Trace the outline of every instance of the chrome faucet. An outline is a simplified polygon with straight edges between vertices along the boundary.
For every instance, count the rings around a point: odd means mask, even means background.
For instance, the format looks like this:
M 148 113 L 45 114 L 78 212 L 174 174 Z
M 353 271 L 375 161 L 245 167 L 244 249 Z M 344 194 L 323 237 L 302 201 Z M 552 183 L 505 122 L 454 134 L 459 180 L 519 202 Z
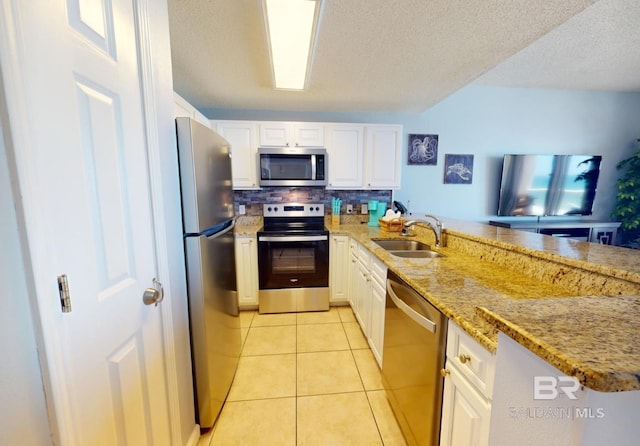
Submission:
M 403 232 L 404 235 L 409 235 L 408 229 L 413 225 L 417 225 L 426 227 L 430 229 L 434 232 L 436 241 L 435 247 L 441 247 L 442 234 L 443 224 L 438 218 L 434 216 L 429 214 L 425 214 L 425 218 L 429 218 L 434 219 L 435 225 L 428 221 L 424 220 L 411 220 L 404 223 Z

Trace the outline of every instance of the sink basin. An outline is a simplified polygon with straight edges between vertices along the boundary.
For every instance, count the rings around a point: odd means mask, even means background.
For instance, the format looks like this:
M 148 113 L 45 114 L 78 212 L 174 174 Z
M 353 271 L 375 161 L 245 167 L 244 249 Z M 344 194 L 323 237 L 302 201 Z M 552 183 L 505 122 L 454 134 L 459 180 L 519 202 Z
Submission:
M 374 239 L 373 241 L 380 246 L 385 249 L 391 254 L 399 257 L 412 258 L 431 258 L 442 257 L 443 255 L 435 251 L 431 250 L 430 246 L 424 243 L 414 240 L 402 240 Z
M 426 250 L 430 251 L 431 250 L 430 246 L 424 243 L 414 240 L 401 240 L 379 239 L 374 239 L 373 241 L 383 248 L 389 250 L 395 251 L 398 250 L 407 251 Z
M 443 257 L 443 255 L 437 252 L 429 250 L 388 250 L 389 253 L 395 256 L 407 258 L 434 258 Z

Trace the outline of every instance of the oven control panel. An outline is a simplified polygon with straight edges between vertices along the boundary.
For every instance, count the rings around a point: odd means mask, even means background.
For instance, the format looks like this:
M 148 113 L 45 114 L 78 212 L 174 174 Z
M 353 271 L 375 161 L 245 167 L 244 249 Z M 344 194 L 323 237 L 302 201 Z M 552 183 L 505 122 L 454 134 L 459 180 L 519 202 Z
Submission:
M 272 203 L 272 204 L 263 204 L 263 217 L 320 217 L 324 216 L 324 204 L 320 203 Z

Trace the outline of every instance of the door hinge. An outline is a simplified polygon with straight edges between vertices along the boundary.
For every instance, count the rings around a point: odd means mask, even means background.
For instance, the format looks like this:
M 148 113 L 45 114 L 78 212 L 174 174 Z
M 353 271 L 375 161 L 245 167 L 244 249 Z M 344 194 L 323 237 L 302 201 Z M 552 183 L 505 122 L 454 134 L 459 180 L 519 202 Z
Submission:
M 57 277 L 59 294 L 60 296 L 60 301 L 63 314 L 64 313 L 68 313 L 72 311 L 69 291 L 68 280 L 66 274 L 64 274 Z

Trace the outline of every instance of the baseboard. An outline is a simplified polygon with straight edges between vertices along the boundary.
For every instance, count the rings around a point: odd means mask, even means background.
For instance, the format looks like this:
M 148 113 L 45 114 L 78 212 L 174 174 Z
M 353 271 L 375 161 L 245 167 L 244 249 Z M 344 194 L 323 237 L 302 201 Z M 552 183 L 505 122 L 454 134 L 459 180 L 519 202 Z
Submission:
M 200 428 L 198 424 L 196 424 L 193 429 L 188 441 L 187 446 L 197 446 L 198 442 L 200 438 Z

